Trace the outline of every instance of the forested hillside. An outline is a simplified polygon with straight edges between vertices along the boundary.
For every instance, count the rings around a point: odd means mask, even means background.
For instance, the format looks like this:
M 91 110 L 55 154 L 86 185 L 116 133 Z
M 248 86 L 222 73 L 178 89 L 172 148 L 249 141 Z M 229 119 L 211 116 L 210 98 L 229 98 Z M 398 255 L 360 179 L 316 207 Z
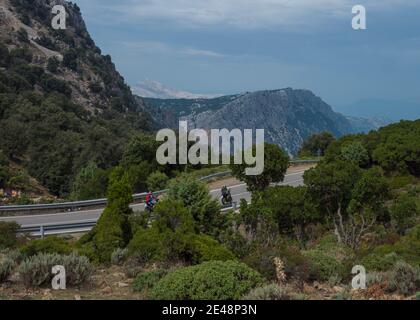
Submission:
M 63 1 L 55 1 L 54 4 L 64 4 L 67 12 L 67 28 L 63 30 L 54 30 L 51 26 L 52 15 L 51 10 L 53 2 L 45 0 L 0 0 L 0 157 L 3 170 L 0 174 L 0 189 L 7 188 L 24 190 L 33 188 L 30 177 L 34 177 L 53 194 L 61 196 L 68 194 L 77 174 L 91 161 L 104 170 L 118 164 L 121 159 L 125 144 L 132 135 L 141 131 L 150 131 L 155 124 L 144 110 L 141 98 L 136 100 L 121 76 L 116 70 L 109 55 L 103 55 L 89 35 L 77 5 Z
M 218 201 L 212 198 L 206 185 L 190 175 L 182 174 L 168 184 L 168 191 L 151 212 L 131 210 L 134 174 L 123 171 L 124 165 L 111 171 L 108 192 L 108 204 L 94 228 L 77 241 L 54 237 L 36 240 L 16 239 L 16 224 L 0 222 L 0 248 L 7 248 L 0 256 L 0 282 L 13 279 L 4 292 L 15 297 L 40 296 L 39 288 L 48 284 L 52 277 L 45 277 L 43 272 L 57 261 L 65 266 L 68 273 L 68 290 L 52 292 L 51 297 L 67 298 L 75 293 L 92 299 L 117 298 L 187 300 L 221 300 L 358 299 L 417 299 L 420 286 L 420 138 L 420 121 L 402 122 L 368 134 L 345 136 L 335 142 L 326 134 L 319 135 L 304 145 L 308 153 L 313 145 L 326 146 L 325 156 L 317 166 L 305 172 L 303 186 L 272 185 L 282 181 L 289 163 L 288 155 L 276 145 L 266 144 L 264 173 L 259 176 L 244 176 L 244 166 L 231 164 L 232 174 L 245 182 L 252 193 L 251 204 L 243 199 L 239 210 L 221 213 Z M 153 154 L 153 142 L 139 136 L 126 151 L 123 163 L 145 165 L 144 159 Z M 361 265 L 366 273 L 366 289 L 352 288 L 352 269 Z

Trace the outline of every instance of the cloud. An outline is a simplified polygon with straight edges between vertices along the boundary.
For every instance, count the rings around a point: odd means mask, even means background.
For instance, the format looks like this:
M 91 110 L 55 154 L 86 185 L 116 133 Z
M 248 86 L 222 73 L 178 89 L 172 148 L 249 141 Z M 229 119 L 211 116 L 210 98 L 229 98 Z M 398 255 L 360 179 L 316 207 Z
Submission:
M 118 5 L 113 5 L 113 9 L 127 16 L 146 21 L 159 20 L 187 27 L 223 27 L 230 26 L 238 28 L 247 29 L 294 26 L 312 26 L 321 21 L 351 17 L 351 8 L 357 4 L 365 4 L 367 8 L 386 10 L 391 10 L 397 6 L 419 6 L 418 0 L 363 0 L 356 2 L 352 0 L 132 0 Z
M 162 54 L 169 55 L 167 54 L 182 56 L 198 57 L 213 58 L 222 58 L 227 56 L 215 51 L 199 49 L 186 47 L 180 47 L 172 46 L 162 42 L 154 41 L 133 41 L 131 42 L 124 42 L 123 45 L 128 48 L 139 52 L 151 54 Z

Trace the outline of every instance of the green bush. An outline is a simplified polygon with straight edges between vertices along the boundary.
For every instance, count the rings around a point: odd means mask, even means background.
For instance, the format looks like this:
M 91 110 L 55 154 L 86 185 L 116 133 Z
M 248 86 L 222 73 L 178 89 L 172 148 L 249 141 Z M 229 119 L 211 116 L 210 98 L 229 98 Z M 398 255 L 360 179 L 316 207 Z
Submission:
M 52 273 L 52 266 L 61 265 L 65 267 L 66 275 L 66 284 L 69 286 L 79 286 L 88 280 L 93 273 L 93 269 L 87 257 L 75 255 L 74 253 L 70 255 L 46 254 L 43 253 L 30 257 L 23 261 L 19 267 L 19 273 L 25 286 L 30 287 L 38 287 L 46 285 L 50 283 L 54 275 Z
M 175 201 L 170 199 L 159 202 L 153 213 L 154 220 L 151 228 L 138 228 L 133 238 L 128 245 L 129 255 L 137 260 L 141 264 L 159 261 L 161 262 L 178 261 L 189 263 L 193 260 L 193 254 L 194 240 L 196 236 L 194 225 L 194 221 L 190 213 L 180 201 Z
M 53 58 L 49 58 L 48 61 L 47 67 L 48 71 L 52 73 L 56 73 L 58 70 L 59 65 L 60 67 L 60 61 L 55 57 L 51 57 Z
M 161 269 L 151 271 L 142 273 L 137 276 L 132 285 L 134 291 L 143 292 L 141 291 L 153 289 L 152 288 L 158 283 L 158 281 L 168 273 L 167 270 Z
M 416 219 L 419 214 L 419 210 L 416 203 L 416 198 L 405 194 L 399 197 L 390 209 L 392 221 L 396 229 L 400 234 L 404 234 L 406 230 L 415 225 Z
M 418 224 L 409 231 L 408 234 L 402 237 L 395 243 L 391 245 L 390 244 L 380 245 L 373 249 L 373 254 L 384 256 L 390 254 L 394 252 L 404 261 L 415 267 L 420 267 L 420 224 Z
M 370 254 L 362 259 L 361 261 L 361 265 L 365 267 L 368 272 L 373 271 L 386 271 L 390 269 L 394 266 L 397 261 L 401 260 L 401 258 L 394 252 L 383 255 L 375 253 Z
M 264 301 L 271 300 L 290 300 L 291 298 L 287 293 L 284 287 L 282 287 L 276 284 L 271 284 L 253 289 L 251 292 L 243 297 L 243 300 L 266 300 Z
M 17 223 L 13 222 L 0 222 L 0 249 L 8 248 L 12 248 L 16 246 L 17 242 L 17 241 L 16 233 L 20 227 Z
M 276 280 L 276 270 L 274 262 L 274 258 L 279 258 L 284 262 L 286 275 L 288 279 L 292 279 L 306 281 L 309 277 L 309 272 L 310 270 L 308 260 L 300 252 L 298 248 L 290 244 L 280 244 L 270 247 L 265 247 L 256 246 L 242 261 L 256 270 L 268 280 Z
M 222 245 L 212 238 L 208 236 L 204 235 L 199 235 L 195 237 L 193 248 L 193 263 L 201 263 L 207 261 L 217 260 L 220 261 L 235 260 L 235 257 L 233 253 Z
M 220 213 L 220 206 L 217 201 L 212 198 L 206 185 L 189 175 L 182 175 L 182 176 L 171 181 L 168 187 L 168 191 L 167 195 L 169 199 L 182 202 L 194 219 L 199 229 L 199 231 L 208 234 L 212 234 L 216 233 L 220 226 L 220 222 L 223 220 Z
M 15 267 L 18 259 L 17 258 L 13 253 L 0 253 L 0 283 L 1 283 L 7 279 L 10 275 Z
M 53 92 L 58 92 L 63 94 L 68 97 L 70 97 L 72 92 L 72 90 L 68 83 L 64 81 L 54 77 L 50 75 L 43 75 L 41 79 L 41 85 L 44 90 L 48 93 Z
M 125 173 L 121 178 L 119 170 L 115 170 L 111 175 L 110 182 L 108 189 L 108 204 L 96 225 L 91 232 L 80 239 L 78 244 L 80 248 L 79 252 L 87 256 L 97 262 L 106 263 L 110 263 L 112 254 L 117 248 L 124 248 L 131 237 L 131 227 L 127 217 L 133 212 L 129 206 L 132 201 L 132 189 L 128 181 L 128 177 Z
M 128 251 L 126 248 L 122 249 L 123 248 L 118 248 L 114 250 L 111 256 L 111 263 L 114 265 L 120 265 L 123 263 L 127 256 Z
M 413 294 L 419 288 L 420 282 L 420 270 L 404 262 L 401 261 L 396 263 L 390 274 L 389 283 L 389 287 L 391 290 L 395 290 L 402 294 L 407 295 Z
M 153 191 L 164 190 L 167 186 L 169 179 L 167 175 L 166 174 L 159 171 L 156 171 L 149 175 L 147 179 L 147 186 L 149 190 Z
M 397 292 L 404 295 L 410 295 L 416 292 L 420 287 L 420 269 L 412 266 L 402 261 L 398 261 L 392 269 L 386 272 L 372 272 L 368 273 L 367 278 L 367 285 L 370 286 L 374 284 L 378 284 L 384 286 L 388 291 L 393 292 Z
M 9 277 L 12 272 L 14 267 L 15 267 L 15 262 L 11 259 L 7 257 L 1 257 L 0 255 L 0 283 L 1 283 Z
M 211 261 L 198 265 L 179 269 L 172 272 L 161 279 L 154 287 L 151 291 L 151 295 L 154 299 L 167 300 L 226 300 L 239 299 L 246 294 L 252 289 L 262 283 L 262 279 L 261 275 L 244 264 L 234 261 L 228 261 L 224 262 L 218 261 Z
M 140 264 L 145 264 L 153 262 L 161 261 L 165 261 L 168 256 L 167 248 L 165 246 L 164 240 L 162 234 L 160 234 L 156 228 L 151 228 L 149 229 L 141 229 L 137 231 L 128 245 L 128 252 L 129 256 L 136 260 Z
M 342 157 L 347 161 L 352 162 L 356 164 L 361 167 L 368 165 L 370 160 L 368 152 L 361 142 L 357 141 L 353 142 L 353 143 L 343 146 L 341 150 Z
M 310 277 L 315 280 L 322 281 L 328 281 L 335 278 L 335 282 L 339 282 L 348 278 L 351 274 L 351 268 L 353 264 L 354 255 L 352 251 L 347 247 L 338 243 L 333 234 L 325 237 L 312 249 L 301 252 L 308 259 L 310 266 Z
M 35 255 L 39 253 L 47 253 L 66 254 L 70 254 L 72 250 L 71 247 L 65 239 L 54 236 L 50 236 L 43 239 L 32 240 L 21 248 L 22 254 L 26 256 L 31 256 Z

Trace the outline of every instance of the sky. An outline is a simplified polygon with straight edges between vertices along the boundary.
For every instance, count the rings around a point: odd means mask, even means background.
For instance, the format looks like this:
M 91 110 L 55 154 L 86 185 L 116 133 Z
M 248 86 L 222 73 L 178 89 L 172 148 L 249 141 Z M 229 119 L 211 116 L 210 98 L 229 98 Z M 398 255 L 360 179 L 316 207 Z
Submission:
M 249 91 L 286 88 L 309 89 L 333 106 L 344 106 L 366 99 L 397 100 L 420 103 L 420 0 L 118 0 L 75 0 L 81 10 L 91 36 L 104 53 L 111 55 L 118 70 L 132 88 L 144 79 L 156 80 L 170 87 L 195 93 L 216 94 L 234 94 Z M 367 14 L 367 30 L 352 30 L 352 7 L 359 4 L 365 6 Z

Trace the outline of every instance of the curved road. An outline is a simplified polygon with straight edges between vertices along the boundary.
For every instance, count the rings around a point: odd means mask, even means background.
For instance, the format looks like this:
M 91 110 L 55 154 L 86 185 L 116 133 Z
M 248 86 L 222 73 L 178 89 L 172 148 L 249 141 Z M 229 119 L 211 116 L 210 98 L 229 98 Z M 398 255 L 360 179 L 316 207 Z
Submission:
M 37 226 L 49 224 L 60 224 L 86 222 L 99 219 L 104 209 L 93 209 L 95 210 L 73 211 L 74 212 L 44 214 L 38 215 L 19 216 L 11 217 L 0 217 L 0 221 L 14 221 L 23 227 L 37 225 Z M 251 196 L 247 189 L 245 184 L 239 184 L 234 186 L 229 187 L 233 197 L 233 201 L 239 203 L 242 198 L 250 202 Z M 298 186 L 303 184 L 303 171 L 301 172 L 292 173 L 285 176 L 284 182 L 283 182 L 278 185 L 283 185 Z M 132 209 L 136 211 L 144 211 L 144 203 L 136 204 L 131 205 Z M 213 190 L 209 192 L 215 199 L 219 199 L 221 196 L 220 190 Z

